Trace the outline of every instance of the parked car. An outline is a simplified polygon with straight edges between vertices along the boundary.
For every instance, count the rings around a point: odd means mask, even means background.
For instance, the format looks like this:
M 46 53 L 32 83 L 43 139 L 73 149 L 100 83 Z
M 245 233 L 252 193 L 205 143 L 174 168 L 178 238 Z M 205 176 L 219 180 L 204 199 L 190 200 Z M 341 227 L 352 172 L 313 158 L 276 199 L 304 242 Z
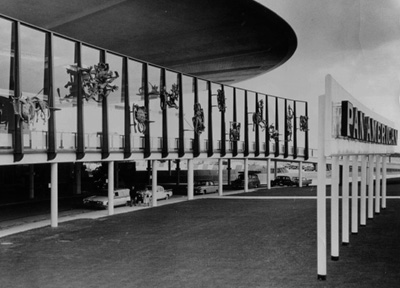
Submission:
M 305 177 L 302 177 L 302 186 L 309 186 L 312 182 L 312 180 Z M 294 183 L 294 185 L 299 186 L 299 177 L 293 177 L 292 180 Z
M 271 181 L 271 186 L 294 186 L 295 184 L 291 177 L 289 176 L 284 176 L 280 175 L 282 176 L 276 176 L 276 178 L 275 179 Z
M 98 193 L 98 195 L 91 196 L 83 199 L 83 204 L 86 206 L 99 208 L 103 208 L 103 209 L 108 207 L 108 190 L 102 190 L 102 191 Z M 130 193 L 129 189 L 116 189 L 114 192 L 114 206 L 120 206 L 127 205 L 131 200 Z
M 217 185 L 212 181 L 199 181 L 194 183 L 194 194 L 204 194 L 218 192 L 218 185 Z
M 260 181 L 257 174 L 253 173 L 249 173 L 248 176 L 248 188 L 256 188 L 260 186 Z M 239 188 L 244 188 L 244 174 L 243 172 L 239 172 L 238 178 L 233 181 L 232 182 L 231 184 L 232 188 L 241 189 Z
M 158 185 L 156 191 L 156 196 L 157 200 L 166 199 L 170 198 L 173 194 L 172 189 L 164 189 L 164 187 Z M 146 194 L 152 197 L 152 187 L 150 184 L 143 189 L 138 191 L 138 193 L 143 195 L 143 199 L 146 199 Z

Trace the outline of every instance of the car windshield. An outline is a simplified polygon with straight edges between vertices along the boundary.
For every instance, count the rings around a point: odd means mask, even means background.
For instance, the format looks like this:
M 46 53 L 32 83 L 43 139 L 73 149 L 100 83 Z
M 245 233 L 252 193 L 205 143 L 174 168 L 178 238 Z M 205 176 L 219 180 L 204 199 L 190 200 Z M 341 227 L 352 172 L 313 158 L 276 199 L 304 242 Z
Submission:
M 197 186 L 205 186 L 206 184 L 206 182 L 204 181 L 197 181 L 199 182 L 195 182 L 194 185 Z

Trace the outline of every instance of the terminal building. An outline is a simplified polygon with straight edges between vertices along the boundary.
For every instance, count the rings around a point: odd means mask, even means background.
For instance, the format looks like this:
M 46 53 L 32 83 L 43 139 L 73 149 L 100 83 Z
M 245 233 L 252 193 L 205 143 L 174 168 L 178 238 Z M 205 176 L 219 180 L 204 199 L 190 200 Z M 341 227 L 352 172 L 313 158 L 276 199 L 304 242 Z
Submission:
M 253 159 L 267 162 L 273 160 L 306 161 L 313 156 L 308 146 L 308 102 L 268 94 L 268 91 L 254 91 L 242 89 L 235 83 L 260 75 L 278 67 L 290 59 L 296 49 L 297 39 L 294 31 L 284 20 L 266 7 L 252 0 L 174 1 L 146 0 L 132 1 L 126 0 L 90 1 L 4 0 L 2 4 L 0 19 L 0 159 L 0 204 L 16 203 L 36 200 L 47 200 L 57 204 L 57 198 L 83 194 L 94 189 L 93 167 L 102 167 L 108 174 L 107 187 L 130 186 L 143 179 L 136 174 L 138 166 L 145 166 L 149 175 L 154 165 L 164 165 L 170 170 L 187 169 L 190 183 L 193 162 L 213 159 L 222 165 L 234 159 L 246 161 Z M 192 192 L 189 184 L 189 199 Z

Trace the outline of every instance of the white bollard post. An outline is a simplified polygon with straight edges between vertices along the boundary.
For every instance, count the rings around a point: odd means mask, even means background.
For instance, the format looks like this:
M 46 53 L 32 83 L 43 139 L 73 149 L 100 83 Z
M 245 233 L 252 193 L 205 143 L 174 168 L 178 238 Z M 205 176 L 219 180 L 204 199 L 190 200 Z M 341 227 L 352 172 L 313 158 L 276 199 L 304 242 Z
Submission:
M 298 174 L 299 180 L 299 187 L 302 187 L 302 179 L 303 175 L 302 166 L 302 161 L 300 161 L 299 164 L 298 168 L 299 170 L 299 176 Z
M 374 183 L 374 176 L 373 178 L 374 172 L 374 155 L 369 155 L 368 168 L 368 219 L 372 219 L 374 211 L 373 210 L 373 205 Z
M 188 200 L 193 200 L 194 198 L 194 172 L 193 163 L 193 159 L 188 159 L 187 162 L 187 167 L 188 173 L 187 171 L 188 192 Z
M 382 209 L 386 209 L 387 189 L 387 156 L 383 156 L 382 159 L 382 200 L 381 207 Z
M 218 194 L 219 196 L 223 196 L 223 160 L 222 158 L 218 160 L 218 180 Z
M 152 201 L 151 203 L 153 207 L 156 207 L 157 205 L 157 185 L 158 181 L 157 180 L 158 164 L 157 160 L 152 160 Z
M 335 261 L 339 260 L 339 173 L 339 160 L 338 156 L 333 156 L 332 159 L 331 194 L 331 260 Z
M 269 157 L 267 160 L 267 189 L 271 189 L 271 160 Z
M 342 180 L 343 178 L 342 189 L 342 245 L 348 245 L 349 243 L 349 156 L 345 155 L 347 156 L 343 156 L 343 175 Z
M 367 156 L 362 154 L 361 159 L 361 174 L 360 195 L 360 225 L 365 227 L 366 223 L 366 215 L 367 211 L 366 210 L 366 195 L 367 175 Z
M 358 232 L 358 156 L 354 154 L 352 161 L 352 207 L 351 211 L 352 215 L 352 221 L 351 230 L 352 234 L 357 234 Z
M 58 163 L 51 163 L 51 214 L 51 227 L 55 228 L 58 227 Z
M 244 192 L 248 192 L 249 191 L 248 186 L 248 158 L 245 158 L 244 161 Z
M 108 215 L 114 215 L 114 161 L 110 161 L 109 163 L 108 161 Z
M 376 155 L 376 170 L 375 175 L 376 173 L 375 188 L 375 213 L 378 214 L 380 213 L 380 203 L 381 191 L 380 187 L 381 169 L 381 157 L 380 155 Z

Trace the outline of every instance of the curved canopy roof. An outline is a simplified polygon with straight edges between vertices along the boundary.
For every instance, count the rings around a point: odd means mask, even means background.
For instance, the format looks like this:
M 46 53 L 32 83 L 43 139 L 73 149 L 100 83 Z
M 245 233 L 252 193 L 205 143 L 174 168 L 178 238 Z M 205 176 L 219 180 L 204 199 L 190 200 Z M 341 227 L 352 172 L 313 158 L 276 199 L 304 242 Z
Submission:
M 81 41 L 132 57 L 209 80 L 228 84 L 250 78 L 266 72 L 279 66 L 292 56 L 297 46 L 297 39 L 293 30 L 284 20 L 262 5 L 252 0 L 128 0 L 8 0 L 3 0 L 1 10 L 4 15 L 77 39 Z

